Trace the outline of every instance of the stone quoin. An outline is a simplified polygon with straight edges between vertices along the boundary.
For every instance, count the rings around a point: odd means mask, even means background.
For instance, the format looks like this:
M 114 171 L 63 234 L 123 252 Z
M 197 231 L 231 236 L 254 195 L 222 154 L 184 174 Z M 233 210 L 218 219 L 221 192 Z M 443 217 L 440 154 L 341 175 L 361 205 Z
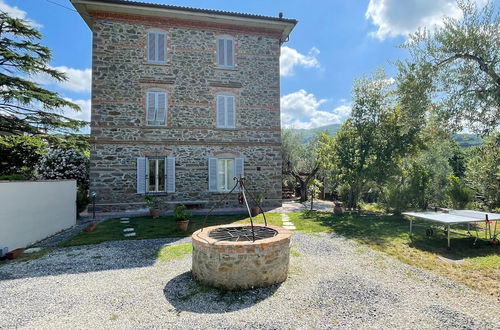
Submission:
M 209 207 L 234 185 L 228 177 L 242 175 L 248 179 L 248 190 L 265 194 L 267 206 L 281 206 L 281 175 L 282 171 L 281 146 L 279 61 L 280 47 L 298 21 L 290 19 L 115 0 L 70 0 L 92 31 L 92 85 L 90 190 L 96 193 L 96 211 L 119 211 L 145 208 L 144 194 L 154 193 L 161 200 L 163 207 L 172 207 L 176 204 L 198 204 Z M 224 207 L 237 207 L 237 199 L 232 197 Z

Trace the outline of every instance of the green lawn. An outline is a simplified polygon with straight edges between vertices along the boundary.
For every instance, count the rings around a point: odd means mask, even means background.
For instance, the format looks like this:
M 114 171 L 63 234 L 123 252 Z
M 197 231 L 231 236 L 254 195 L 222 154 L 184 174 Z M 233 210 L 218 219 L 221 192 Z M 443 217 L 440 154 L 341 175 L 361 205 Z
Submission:
M 483 242 L 479 248 L 471 247 L 472 240 L 469 238 L 453 235 L 451 242 L 452 249 L 447 251 L 446 236 L 442 230 L 434 230 L 434 235 L 430 237 L 425 236 L 425 230 L 430 225 L 417 220 L 413 237 L 409 238 L 409 221 L 400 216 L 389 216 L 357 213 L 347 214 L 336 216 L 326 212 L 301 212 L 288 214 L 290 218 L 298 230 L 312 234 L 320 232 L 335 232 L 390 255 L 406 263 L 432 271 L 468 286 L 493 295 L 500 295 L 500 246 L 493 246 Z M 460 264 L 454 264 L 439 260 L 438 255 L 454 260 L 465 260 Z M 462 228 L 458 230 L 464 232 Z
M 173 216 L 164 216 L 157 219 L 153 219 L 149 217 L 130 218 L 130 224 L 122 224 L 119 219 L 112 219 L 106 220 L 97 225 L 93 232 L 89 232 L 83 231 L 67 241 L 63 242 L 60 246 L 69 246 L 95 244 L 107 241 L 120 240 L 130 240 L 158 238 L 173 237 L 185 237 L 189 236 L 195 231 L 203 227 L 205 216 L 192 214 L 187 232 L 182 232 L 177 230 L 175 221 Z M 208 217 L 205 226 L 234 223 L 241 224 L 250 224 L 249 216 L 241 215 L 218 215 Z M 276 213 L 265 213 L 269 224 L 280 226 L 282 224 L 280 215 Z M 123 228 L 133 227 L 137 236 L 131 237 L 123 237 Z M 263 216 L 261 215 L 254 218 L 254 223 L 264 223 Z

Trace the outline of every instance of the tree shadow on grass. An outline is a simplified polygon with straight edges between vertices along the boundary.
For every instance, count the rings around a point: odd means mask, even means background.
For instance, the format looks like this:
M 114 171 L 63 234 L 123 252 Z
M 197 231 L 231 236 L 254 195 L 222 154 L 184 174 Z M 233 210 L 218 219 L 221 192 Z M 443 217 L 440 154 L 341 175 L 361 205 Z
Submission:
M 482 241 L 476 246 L 472 246 L 473 238 L 460 236 L 452 234 L 451 243 L 451 250 L 447 250 L 447 237 L 442 230 L 435 230 L 434 236 L 426 236 L 426 229 L 430 226 L 435 224 L 423 221 L 414 224 L 413 235 L 409 236 L 409 221 L 400 215 L 381 215 L 355 212 L 339 215 L 323 212 L 303 212 L 304 226 L 311 228 L 315 226 L 324 230 L 334 232 L 347 238 L 356 240 L 365 244 L 378 246 L 382 249 L 388 248 L 393 249 L 402 244 L 424 251 L 438 254 L 453 260 L 459 260 L 467 258 L 483 257 L 498 254 L 500 250 L 500 246 L 494 246 Z M 462 230 L 467 227 L 456 226 L 452 231 L 457 228 Z
M 165 298 L 173 305 L 178 312 L 187 311 L 197 313 L 219 313 L 230 312 L 248 308 L 272 296 L 279 288 L 281 284 L 278 284 L 263 288 L 258 288 L 239 291 L 229 291 L 213 288 L 200 284 L 193 279 L 191 272 L 185 272 L 175 277 L 168 282 L 164 289 Z

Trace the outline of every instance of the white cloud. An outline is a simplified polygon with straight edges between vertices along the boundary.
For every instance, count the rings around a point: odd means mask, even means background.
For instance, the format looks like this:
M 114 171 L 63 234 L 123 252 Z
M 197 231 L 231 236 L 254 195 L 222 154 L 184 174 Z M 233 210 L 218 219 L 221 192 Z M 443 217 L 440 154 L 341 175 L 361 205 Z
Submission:
M 351 108 L 348 104 L 343 104 L 330 111 L 323 110 L 319 108 L 328 100 L 324 99 L 318 100 L 314 94 L 306 92 L 306 91 L 302 89 L 298 91 L 281 97 L 281 107 L 282 125 L 285 127 L 293 127 L 299 129 L 309 129 L 342 122 L 350 113 Z
M 79 70 L 79 69 L 70 68 L 65 66 L 53 67 L 55 69 L 66 74 L 67 80 L 60 82 L 52 78 L 48 75 L 44 74 L 38 74 L 32 77 L 34 81 L 40 84 L 49 85 L 54 85 L 62 89 L 71 91 L 76 92 L 89 92 L 91 88 L 91 68 Z
M 425 27 L 431 30 L 442 25 L 442 20 L 444 16 L 456 18 L 460 18 L 462 14 L 457 5 L 456 0 L 407 0 L 403 1 L 399 0 L 370 0 L 365 15 L 366 19 L 370 19 L 374 25 L 378 26 L 378 30 L 371 33 L 376 38 L 383 40 L 388 37 L 395 37 L 399 35 L 405 36 L 416 31 L 420 27 Z
M 24 19 L 27 23 L 33 27 L 38 29 L 42 27 L 42 25 L 32 20 L 27 18 L 27 12 L 15 6 L 11 6 L 7 4 L 6 4 L 4 0 L 0 0 L 0 11 L 8 13 L 8 14 L 14 18 Z
M 317 58 L 320 52 L 316 47 L 311 48 L 307 55 L 301 54 L 295 49 L 285 46 L 281 47 L 280 64 L 280 76 L 293 76 L 295 67 L 314 68 L 319 68 L 320 64 Z
M 91 101 L 90 99 L 84 100 L 74 100 L 70 98 L 63 98 L 68 101 L 76 104 L 80 107 L 81 111 L 77 112 L 70 108 L 65 108 L 63 109 L 64 113 L 64 116 L 75 119 L 89 121 L 90 123 L 91 111 Z

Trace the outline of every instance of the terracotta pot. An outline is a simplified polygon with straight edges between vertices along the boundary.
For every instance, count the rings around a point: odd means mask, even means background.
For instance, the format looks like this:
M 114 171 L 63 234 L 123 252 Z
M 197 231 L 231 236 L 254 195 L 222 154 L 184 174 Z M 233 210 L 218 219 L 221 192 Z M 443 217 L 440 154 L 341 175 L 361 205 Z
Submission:
M 10 251 L 6 254 L 6 258 L 11 260 L 16 258 L 25 251 L 24 250 L 23 248 L 19 248 L 11 251 Z
M 250 211 L 252 216 L 256 216 L 260 214 L 260 208 L 257 206 L 255 206 L 251 208 Z
M 190 220 L 176 220 L 176 226 L 178 230 L 186 232 L 188 227 L 189 221 Z
M 96 225 L 94 224 L 93 224 L 86 226 L 85 229 L 86 232 L 91 232 L 95 229 Z
M 160 209 L 158 208 L 151 208 L 149 209 L 150 215 L 153 219 L 159 218 L 160 214 Z

